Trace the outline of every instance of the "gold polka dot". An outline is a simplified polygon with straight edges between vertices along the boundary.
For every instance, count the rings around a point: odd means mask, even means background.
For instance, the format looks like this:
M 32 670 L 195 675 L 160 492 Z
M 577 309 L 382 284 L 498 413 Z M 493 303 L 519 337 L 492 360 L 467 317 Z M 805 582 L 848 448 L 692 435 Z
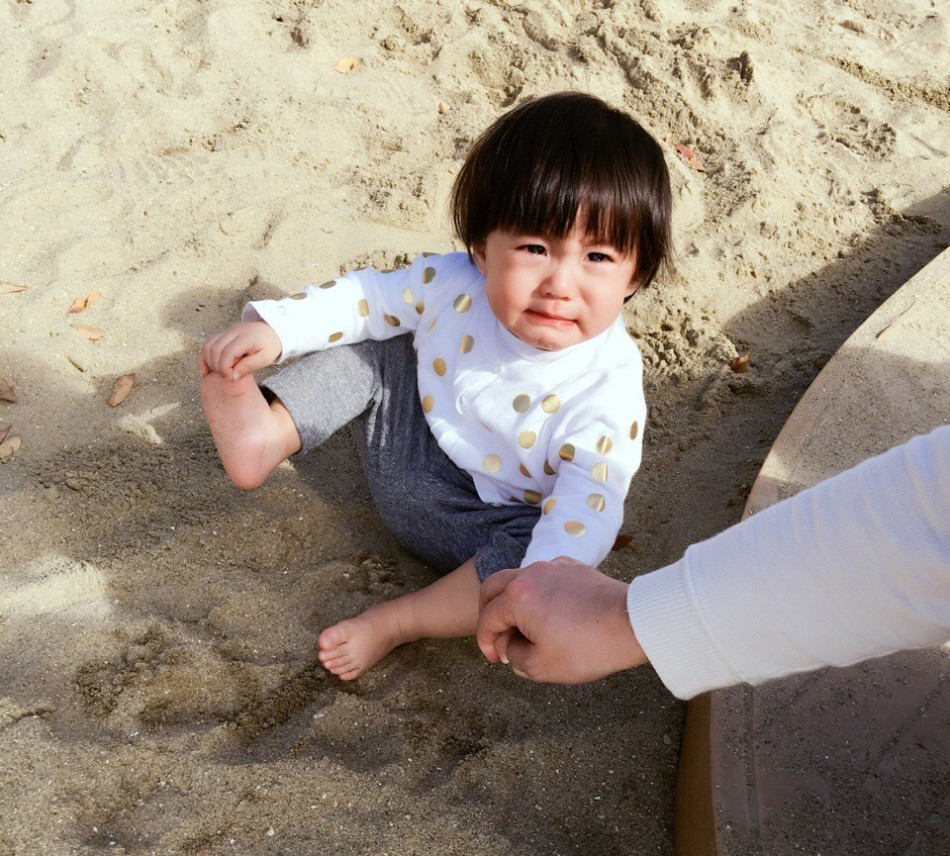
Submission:
M 513 408 L 516 412 L 521 413 L 525 412 L 530 406 L 531 401 L 529 396 L 525 394 L 520 394 L 515 397 L 512 403 Z
M 434 398 L 430 395 L 426 395 L 422 400 L 422 407 L 423 411 L 427 414 L 433 409 L 434 403 Z
M 400 326 L 401 323 L 399 318 L 388 314 L 384 314 L 384 320 L 392 326 L 396 327 Z
M 343 332 L 333 332 L 329 337 L 329 342 L 332 343 L 338 341 L 343 338 Z
M 300 292 L 289 296 L 291 300 L 299 300 L 306 299 L 308 295 L 306 292 Z
M 557 497 L 549 497 L 544 503 L 542 510 L 545 515 L 550 513 L 554 508 L 557 502 Z
M 570 536 L 579 537 L 584 535 L 586 531 L 584 524 L 578 521 L 567 521 L 564 525 L 565 530 Z
M 539 504 L 542 498 L 540 493 L 534 490 L 526 489 L 524 492 L 524 499 L 526 503 L 534 505 Z
M 420 300 L 415 305 L 415 310 L 417 314 L 422 315 L 425 310 L 425 306 L 424 301 Z
M 323 283 L 318 286 L 322 289 L 328 289 L 334 287 L 336 284 L 336 280 L 332 280 Z
M 435 327 L 438 319 L 437 315 L 432 321 L 427 330 L 427 332 L 432 332 L 432 331 Z
M 425 268 L 422 279 L 423 284 L 428 284 L 432 282 L 436 275 L 436 269 L 430 266 Z
M 369 305 L 367 299 L 361 299 L 357 305 L 359 315 L 366 318 L 369 314 Z
M 462 355 L 470 352 L 474 345 L 474 341 L 473 337 L 469 335 L 465 335 L 462 339 L 460 344 L 459 351 Z
M 604 510 L 605 506 L 605 500 L 604 495 L 593 493 L 587 497 L 587 506 L 593 510 L 600 512 Z
M 613 446 L 613 442 L 611 437 L 604 435 L 597 442 L 595 448 L 598 453 L 605 456 L 609 454 Z
M 522 463 L 519 467 L 519 472 L 527 478 L 532 478 L 530 473 Z
M 415 299 L 410 287 L 407 287 L 403 293 L 402 297 L 404 302 L 411 306 L 415 303 Z
M 544 412 L 551 414 L 557 411 L 561 405 L 561 401 L 557 395 L 551 394 L 548 395 L 542 400 L 541 407 Z
M 469 310 L 472 304 L 472 301 L 470 296 L 466 294 L 462 294 L 457 297 L 453 303 L 454 308 L 458 313 L 463 313 Z
M 435 372 L 438 376 L 444 376 L 446 372 L 447 368 L 446 364 L 444 360 L 440 358 L 436 358 L 433 362 L 433 368 Z
M 547 460 L 545 460 L 543 469 L 546 475 L 552 476 L 556 474 L 556 471 L 552 468 Z
M 561 446 L 558 452 L 560 459 L 567 462 L 572 462 L 575 454 L 575 448 L 572 444 L 568 443 Z
M 605 483 L 608 479 L 608 466 L 606 462 L 600 462 L 595 464 L 591 472 L 594 480 L 601 483 Z
M 490 454 L 483 459 L 483 469 L 488 473 L 493 474 L 499 471 L 502 465 L 502 460 L 498 455 Z
M 639 430 L 639 426 L 637 421 L 635 421 L 631 424 L 630 433 L 630 439 L 634 440 L 637 438 Z
M 537 437 L 536 433 L 531 430 L 525 430 L 520 433 L 518 437 L 519 445 L 526 449 L 530 448 L 535 444 Z

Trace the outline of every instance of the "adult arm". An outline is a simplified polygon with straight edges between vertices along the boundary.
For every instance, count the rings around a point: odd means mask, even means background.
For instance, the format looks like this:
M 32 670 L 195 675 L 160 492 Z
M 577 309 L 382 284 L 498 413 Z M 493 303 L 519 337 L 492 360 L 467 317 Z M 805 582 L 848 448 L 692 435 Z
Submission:
M 524 677 L 565 682 L 588 680 L 649 659 L 668 688 L 681 698 L 744 681 L 753 683 L 826 665 L 845 665 L 898 650 L 938 644 L 950 635 L 950 425 L 905 444 L 756 515 L 709 540 L 689 548 L 681 561 L 635 580 L 625 592 L 630 632 L 604 617 L 616 615 L 617 588 L 602 583 L 596 571 L 565 560 L 562 564 L 581 572 L 572 585 L 583 590 L 598 588 L 605 596 L 592 599 L 573 594 L 576 606 L 571 615 L 553 613 L 550 621 L 544 611 L 570 591 L 552 577 L 544 597 L 538 596 L 543 565 L 513 572 L 484 584 L 478 641 L 488 660 L 508 659 Z
M 715 537 L 689 548 L 678 563 L 633 581 L 628 592 L 628 611 L 639 641 L 664 683 L 681 699 L 738 682 L 758 682 L 827 665 L 842 666 L 896 651 L 938 644 L 950 637 L 950 425 L 896 448 L 759 513 Z

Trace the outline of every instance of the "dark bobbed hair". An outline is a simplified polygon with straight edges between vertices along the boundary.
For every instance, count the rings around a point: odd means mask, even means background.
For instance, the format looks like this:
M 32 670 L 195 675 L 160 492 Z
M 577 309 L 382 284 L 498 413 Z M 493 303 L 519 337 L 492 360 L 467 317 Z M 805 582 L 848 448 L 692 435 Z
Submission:
M 670 257 L 672 199 L 669 176 L 660 145 L 633 118 L 590 95 L 565 91 L 531 100 L 501 116 L 476 140 L 452 186 L 451 209 L 455 230 L 472 258 L 474 250 L 482 248 L 489 234 L 497 229 L 561 238 L 566 237 L 578 223 L 588 235 L 611 245 L 624 254 L 637 253 L 634 281 L 641 287 L 648 285 Z

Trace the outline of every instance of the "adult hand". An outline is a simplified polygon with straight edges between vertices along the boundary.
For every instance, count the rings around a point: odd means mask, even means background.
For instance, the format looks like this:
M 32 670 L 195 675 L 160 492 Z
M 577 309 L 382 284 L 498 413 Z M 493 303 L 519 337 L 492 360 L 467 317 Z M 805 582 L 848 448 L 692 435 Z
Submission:
M 477 640 L 482 653 L 492 663 L 510 663 L 516 674 L 532 680 L 556 683 L 582 683 L 646 663 L 647 659 L 635 636 L 626 608 L 627 584 L 611 579 L 589 566 L 565 557 L 549 562 L 539 562 L 522 569 L 501 571 L 491 575 L 481 587 Z

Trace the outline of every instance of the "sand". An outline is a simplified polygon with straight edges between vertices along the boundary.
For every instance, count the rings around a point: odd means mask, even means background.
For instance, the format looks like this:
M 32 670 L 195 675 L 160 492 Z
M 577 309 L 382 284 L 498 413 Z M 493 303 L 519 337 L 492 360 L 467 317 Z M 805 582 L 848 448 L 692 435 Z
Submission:
M 670 854 L 674 777 L 684 709 L 647 668 L 574 689 L 531 685 L 483 662 L 471 640 L 407 645 L 352 685 L 327 676 L 314 659 L 314 636 L 326 624 L 433 578 L 381 528 L 345 435 L 248 494 L 232 487 L 219 466 L 199 408 L 195 353 L 204 338 L 235 319 L 247 298 L 283 295 L 354 266 L 401 264 L 417 252 L 456 249 L 446 217 L 447 191 L 471 138 L 502 111 L 526 97 L 563 89 L 589 90 L 634 113 L 661 140 L 690 147 L 693 161 L 666 145 L 675 187 L 676 272 L 631 301 L 626 319 L 645 356 L 650 414 L 643 465 L 626 505 L 627 547 L 611 554 L 603 569 L 624 580 L 678 558 L 685 546 L 737 521 L 754 475 L 786 417 L 817 371 L 860 321 L 949 242 L 950 12 L 937 2 L 717 3 L 403 0 L 394 4 L 335 0 L 118 2 L 114 0 L 8 0 L 0 9 L 0 280 L 27 288 L 0 296 L 0 377 L 14 388 L 16 402 L 0 401 L 0 426 L 22 443 L 0 468 L 0 854 Z M 126 402 L 106 405 L 115 379 L 133 372 L 137 381 Z M 97 291 L 102 296 L 80 314 L 66 314 L 72 302 Z M 746 352 L 750 371 L 735 375 L 727 363 Z M 94 326 L 103 338 L 91 342 L 70 324 Z

